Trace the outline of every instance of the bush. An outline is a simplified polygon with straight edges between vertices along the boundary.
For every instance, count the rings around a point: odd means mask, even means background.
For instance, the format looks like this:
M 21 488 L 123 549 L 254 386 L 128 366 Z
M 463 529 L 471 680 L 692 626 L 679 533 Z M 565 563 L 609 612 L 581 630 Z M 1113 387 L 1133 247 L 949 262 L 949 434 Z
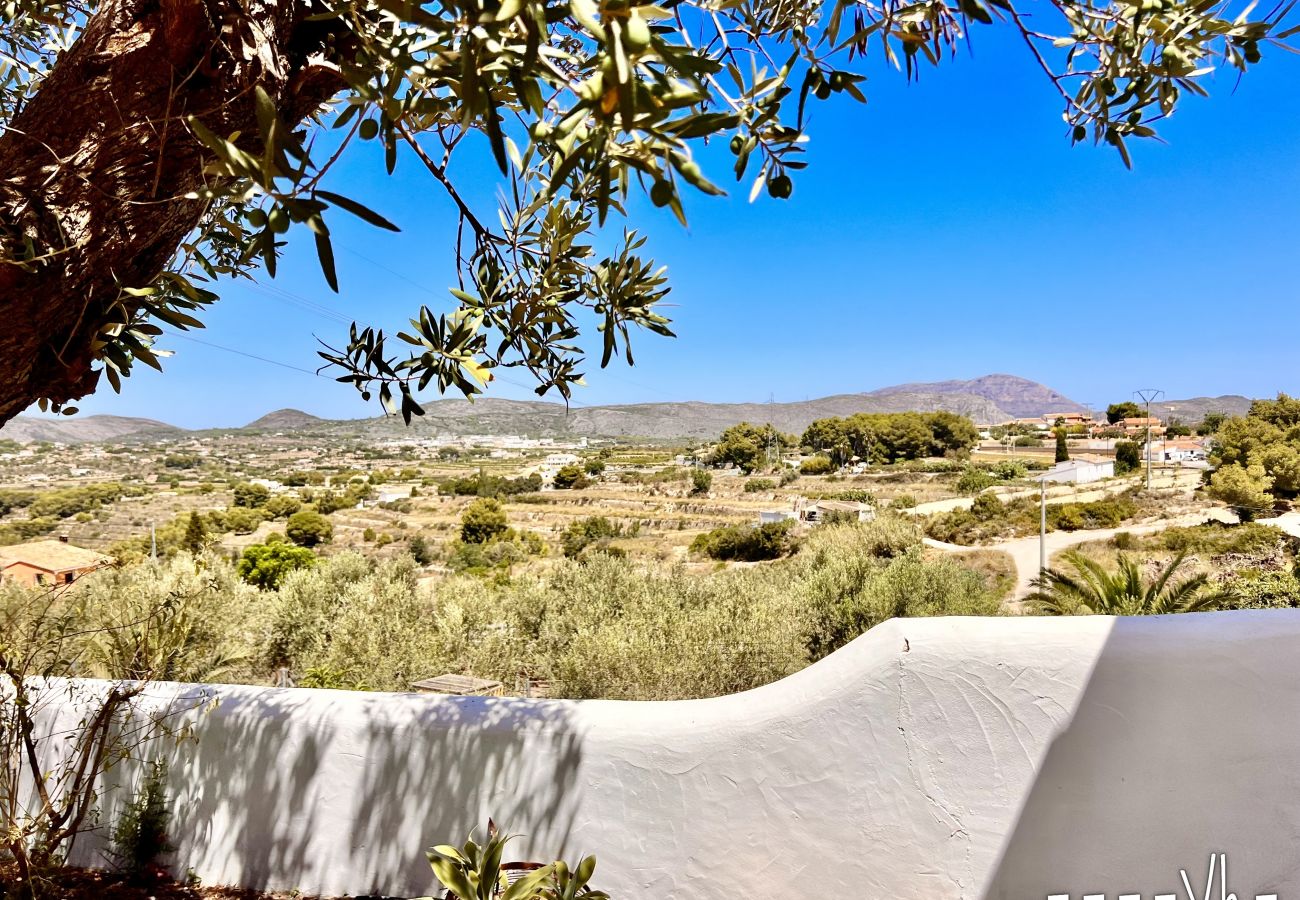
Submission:
M 115 502 L 125 496 L 137 496 L 144 493 L 144 489 L 139 487 L 128 489 L 125 485 L 114 483 L 99 483 L 80 486 L 36 495 L 34 499 L 26 500 L 20 491 L 10 494 L 10 500 L 19 499 L 25 504 L 30 518 L 35 519 L 54 517 L 59 518 L 68 518 L 80 512 L 93 511 L 105 504 Z
M 1070 503 L 1047 505 L 1047 522 L 1049 530 L 1058 530 L 1071 531 L 1085 529 L 1113 528 L 1136 515 L 1138 511 L 1136 503 L 1124 497 L 1081 503 Z
M 588 486 L 591 482 L 586 476 L 582 467 L 575 464 L 561 467 L 555 474 L 552 485 L 557 489 L 570 489 L 579 490 Z
M 408 551 L 417 565 L 424 566 L 428 565 L 433 562 L 434 555 L 425 538 L 420 535 L 415 535 L 409 539 L 407 546 Z
M 270 491 L 263 485 L 248 483 L 238 483 L 232 487 L 234 507 L 255 508 L 265 505 L 270 498 Z
M 976 494 L 997 483 L 999 479 L 990 473 L 974 466 L 967 466 L 957 481 L 955 487 L 958 492 L 964 494 Z
M 1225 585 L 1230 598 L 1224 608 L 1237 609 L 1300 608 L 1300 580 L 1292 571 L 1249 571 L 1240 573 L 1228 580 Z
M 1013 460 L 1003 460 L 989 467 L 989 473 L 1002 480 L 1012 480 L 1022 478 L 1027 474 L 1027 468 L 1025 464 L 1021 462 Z
M 988 521 L 1001 517 L 1004 512 L 1004 506 L 1000 499 L 994 494 L 990 492 L 980 494 L 975 497 L 970 508 L 971 513 L 978 519 L 982 521 Z
M 304 510 L 291 515 L 286 524 L 286 534 L 291 541 L 301 546 L 311 547 L 332 541 L 332 524 L 324 515 L 312 510 Z
M 561 542 L 563 555 L 570 558 L 578 557 L 583 551 L 594 544 L 600 549 L 608 549 L 609 540 L 622 534 L 622 527 L 604 517 L 590 517 L 570 523 L 563 533 Z
M 914 495 L 908 494 L 902 494 L 895 497 L 891 502 L 891 507 L 897 509 L 910 509 L 915 508 L 918 504 L 918 500 Z
M 800 474 L 792 468 L 786 467 L 782 471 L 779 480 L 779 486 L 784 487 L 796 481 Z
M 1293 540 L 1280 530 L 1270 525 L 1251 522 L 1235 525 L 1209 521 L 1205 525 L 1169 528 L 1150 538 L 1158 548 L 1174 552 L 1185 552 L 1197 554 L 1234 554 L 1255 556 L 1271 552 L 1281 543 Z
M 804 460 L 800 463 L 799 470 L 800 474 L 809 476 L 824 475 L 833 471 L 834 467 L 829 456 L 819 454 L 808 458 Z
M 1136 536 L 1129 532 L 1117 532 L 1111 539 L 1111 546 L 1120 551 L 1130 552 L 1137 549 L 1139 542 Z
M 466 477 L 446 479 L 438 484 L 438 492 L 445 496 L 476 496 L 499 497 L 538 492 L 542 486 L 541 476 L 537 474 L 512 479 L 489 476 L 482 473 L 478 473 Z
M 281 541 L 263 544 L 253 544 L 245 549 L 237 565 L 237 572 L 244 581 L 265 590 L 275 590 L 289 572 L 314 565 L 317 558 L 310 548 L 290 545 Z
M 295 497 L 287 495 L 280 495 L 269 498 L 262 508 L 269 518 L 285 518 L 299 511 L 302 506 L 301 501 Z
M 461 541 L 467 544 L 484 544 L 505 532 L 508 526 L 507 517 L 499 501 L 491 498 L 481 498 L 470 503 L 462 515 L 460 535 Z
M 222 524 L 225 530 L 238 534 L 250 534 L 256 530 L 263 520 L 262 510 L 253 508 L 236 507 L 225 511 L 221 516 Z
M 770 479 L 764 478 L 753 478 L 746 481 L 743 489 L 745 493 L 756 493 L 774 490 L 777 486 L 776 482 Z
M 691 495 L 697 495 L 705 494 L 710 490 L 713 479 L 712 473 L 700 468 L 695 468 L 691 470 L 691 478 L 692 484 Z
M 133 878 L 138 878 L 163 855 L 174 850 L 167 833 L 171 819 L 166 790 L 166 765 L 160 762 L 150 766 L 137 795 L 124 809 L 112 833 L 112 855 L 118 868 Z
M 810 617 L 807 648 L 811 660 L 822 658 L 875 625 L 894 617 L 942 615 L 999 615 L 1001 602 L 989 591 L 982 578 L 949 555 L 927 560 L 915 529 L 872 537 L 872 533 L 902 527 L 886 519 L 864 525 L 839 526 L 818 531 L 807 541 L 800 555 L 807 560 L 808 572 L 799 587 L 800 602 Z
M 1115 475 L 1123 475 L 1141 468 L 1141 447 L 1137 442 L 1129 441 L 1117 441 L 1115 447 Z
M 1232 464 L 1222 466 L 1212 474 L 1207 492 L 1210 496 L 1227 504 L 1236 512 L 1242 521 L 1249 521 L 1272 510 L 1274 503 L 1273 496 L 1269 493 L 1275 479 L 1268 475 L 1262 465 L 1253 463 L 1247 466 Z
M 777 559 L 790 553 L 796 547 L 791 534 L 792 523 L 788 521 L 768 523 L 756 526 L 724 526 L 697 536 L 689 547 L 692 553 L 723 561 L 757 561 Z

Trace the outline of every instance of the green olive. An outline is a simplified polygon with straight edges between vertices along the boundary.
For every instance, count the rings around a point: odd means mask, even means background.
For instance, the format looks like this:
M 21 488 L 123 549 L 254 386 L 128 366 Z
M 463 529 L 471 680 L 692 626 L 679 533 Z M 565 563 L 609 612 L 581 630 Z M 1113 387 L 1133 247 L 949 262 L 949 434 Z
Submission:
M 649 46 L 651 38 L 651 31 L 646 21 L 636 15 L 632 15 L 625 23 L 623 38 L 623 42 L 628 51 L 634 53 L 639 53 L 643 51 Z
M 653 183 L 650 192 L 650 197 L 653 204 L 657 207 L 664 207 L 672 200 L 674 193 L 672 186 L 668 181 L 662 180 L 658 180 Z
M 792 193 L 792 181 L 788 176 L 781 174 L 769 179 L 767 183 L 767 187 L 769 195 L 778 199 L 785 199 L 790 197 Z
M 280 207 L 273 207 L 268 214 L 268 223 L 271 230 L 278 234 L 282 234 L 288 231 L 290 221 L 286 212 Z
M 360 123 L 359 130 L 360 137 L 365 140 L 372 140 L 378 135 L 379 129 L 379 125 L 376 120 L 367 118 Z

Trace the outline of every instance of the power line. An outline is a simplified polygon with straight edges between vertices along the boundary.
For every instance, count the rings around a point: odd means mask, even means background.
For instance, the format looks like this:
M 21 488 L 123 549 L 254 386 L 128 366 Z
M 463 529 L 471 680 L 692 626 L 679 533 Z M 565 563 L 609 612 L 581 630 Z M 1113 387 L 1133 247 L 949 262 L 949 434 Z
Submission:
M 324 378 L 328 377 L 316 371 L 306 369 L 287 363 L 221 345 L 185 334 L 173 333 L 172 336 L 176 337 L 212 348 L 306 374 L 316 377 Z

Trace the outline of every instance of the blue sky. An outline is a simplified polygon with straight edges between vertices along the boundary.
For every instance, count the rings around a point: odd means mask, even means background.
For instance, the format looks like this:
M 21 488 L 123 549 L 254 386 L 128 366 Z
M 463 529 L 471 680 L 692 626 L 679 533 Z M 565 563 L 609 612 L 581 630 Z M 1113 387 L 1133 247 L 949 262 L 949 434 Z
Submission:
M 808 169 L 797 178 L 792 200 L 746 202 L 747 189 L 729 180 L 726 151 L 706 153 L 706 170 L 732 191 L 728 198 L 691 197 L 689 229 L 643 200 L 631 204 L 631 224 L 651 235 L 649 248 L 670 270 L 676 341 L 641 335 L 635 368 L 589 366 L 578 404 L 699 399 L 717 401 L 795 400 L 894 384 L 1007 372 L 1033 378 L 1093 407 L 1127 398 L 1135 387 L 1162 387 L 1170 398 L 1227 393 L 1262 395 L 1300 388 L 1292 367 L 1300 321 L 1295 272 L 1300 231 L 1300 59 L 1274 49 L 1239 85 L 1230 72 L 1209 81 L 1210 100 L 1189 98 L 1161 130 L 1168 143 L 1139 143 L 1129 172 L 1111 149 L 1068 145 L 1059 99 L 1008 29 L 981 28 L 968 52 L 911 85 L 877 59 L 866 61 L 868 105 L 832 101 L 814 106 Z M 407 157 L 389 179 L 377 159 L 365 153 L 349 158 L 330 188 L 365 200 L 404 229 L 396 236 L 340 215 L 333 219 L 342 294 L 332 295 L 317 270 L 310 235 L 295 233 L 276 280 L 225 285 L 200 340 L 300 368 L 316 369 L 316 337 L 342 343 L 351 316 L 393 330 L 423 303 L 451 308 L 453 211 L 446 199 Z M 170 336 L 160 344 L 177 352 L 162 376 L 145 369 L 116 396 L 108 389 L 80 404 L 82 412 L 148 416 L 191 427 L 240 425 L 272 409 L 291 406 L 332 418 L 377 414 L 349 386 Z M 495 172 L 490 163 L 466 158 L 458 163 L 488 198 Z M 492 386 L 491 396 L 532 397 L 524 375 Z

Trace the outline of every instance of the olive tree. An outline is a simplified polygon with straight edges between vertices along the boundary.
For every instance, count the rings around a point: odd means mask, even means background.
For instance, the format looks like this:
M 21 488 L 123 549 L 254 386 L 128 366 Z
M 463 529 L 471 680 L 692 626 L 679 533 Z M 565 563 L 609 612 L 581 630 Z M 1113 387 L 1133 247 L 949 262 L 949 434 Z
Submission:
M 347 213 L 386 230 L 400 227 L 340 186 L 335 165 L 363 143 L 378 143 L 386 172 L 416 168 L 458 221 L 456 310 L 443 314 L 422 306 L 396 336 L 358 325 L 322 355 L 338 377 L 407 419 L 422 412 L 415 394 L 430 387 L 479 393 L 500 366 L 522 366 L 536 378 L 539 395 L 554 390 L 566 399 L 582 375 L 579 323 L 584 307 L 599 320 L 602 366 L 618 353 L 633 361 L 628 339 L 635 328 L 672 335 L 661 305 L 670 287 L 639 233 L 610 226 L 637 190 L 685 221 L 690 193 L 719 194 L 722 173 L 705 173 L 695 156 L 702 141 L 726 142 L 751 196 L 789 197 L 800 168 L 809 106 L 838 93 L 865 100 L 854 60 L 873 48 L 909 77 L 953 55 L 976 25 L 1012 29 L 1023 41 L 1026 59 L 1059 93 L 1071 139 L 1111 144 L 1127 159 L 1129 140 L 1147 137 L 1218 66 L 1246 71 L 1269 41 L 1285 41 L 1287 3 L 1261 17 L 1213 0 L 1049 0 L 1030 11 L 1009 0 L 661 0 L 3 0 L 0 9 L 0 298 L 9 326 L 0 333 L 0 424 L 34 402 L 64 413 L 105 379 L 115 390 L 137 363 L 160 366 L 155 341 L 165 328 L 198 328 L 224 280 L 274 275 L 285 242 L 311 234 L 326 284 L 337 290 L 330 223 Z M 489 153 L 501 172 L 500 209 L 486 209 L 466 194 L 466 153 Z

